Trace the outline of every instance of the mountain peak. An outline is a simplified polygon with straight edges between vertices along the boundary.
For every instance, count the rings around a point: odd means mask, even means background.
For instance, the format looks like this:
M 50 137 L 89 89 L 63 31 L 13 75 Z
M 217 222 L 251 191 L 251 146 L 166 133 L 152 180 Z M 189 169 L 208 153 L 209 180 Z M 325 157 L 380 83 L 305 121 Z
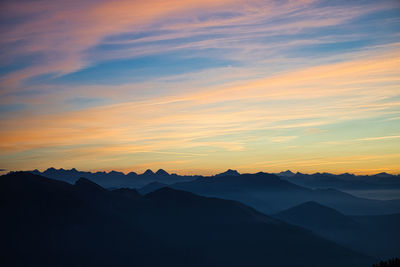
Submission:
M 279 173 L 278 174 L 278 175 L 286 177 L 290 177 L 295 175 L 292 171 L 288 170 L 284 171 L 283 171 Z
M 169 173 L 162 169 L 160 169 L 154 174 L 164 176 L 168 176 L 169 174 Z
M 387 178 L 393 176 L 385 172 L 382 172 L 375 175 L 375 176 L 379 178 Z
M 109 174 L 114 175 L 118 175 L 123 176 L 124 174 L 124 173 L 113 170 L 109 172 Z
M 222 173 L 215 175 L 216 177 L 225 176 L 238 176 L 241 174 L 238 171 L 230 169 L 228 169 L 228 170 Z
M 154 172 L 152 170 L 148 169 L 142 174 L 145 175 L 154 175 Z

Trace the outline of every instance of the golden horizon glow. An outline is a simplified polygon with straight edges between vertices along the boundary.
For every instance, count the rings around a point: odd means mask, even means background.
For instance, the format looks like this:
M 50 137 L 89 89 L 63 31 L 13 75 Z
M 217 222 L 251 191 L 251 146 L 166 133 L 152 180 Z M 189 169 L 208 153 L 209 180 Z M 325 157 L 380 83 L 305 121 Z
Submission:
M 400 43 L 399 20 L 393 12 L 400 10 L 400 4 L 394 0 L 381 3 L 370 1 L 332 5 L 324 1 L 245 1 L 235 0 L 213 1 L 99 1 L 77 2 L 39 0 L 34 2 L 3 2 L 1 10 L 5 21 L 2 25 L 0 84 L 0 168 L 6 171 L 57 168 L 99 171 L 108 170 L 143 172 L 147 169 L 164 169 L 173 173 L 211 175 L 230 169 L 242 172 L 280 172 L 288 169 L 305 173 L 325 172 L 336 173 L 373 174 L 381 172 L 400 174 Z

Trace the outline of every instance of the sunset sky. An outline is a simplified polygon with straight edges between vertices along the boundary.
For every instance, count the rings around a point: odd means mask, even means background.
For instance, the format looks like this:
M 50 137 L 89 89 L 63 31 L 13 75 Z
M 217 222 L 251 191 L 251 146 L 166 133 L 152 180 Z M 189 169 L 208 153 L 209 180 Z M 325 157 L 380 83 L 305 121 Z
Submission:
M 92 1 L 29 0 L 25 1 L 0 1 L 0 167 L 2 171 L 56 168 L 76 168 L 80 170 L 112 170 L 142 172 L 146 169 L 163 169 L 181 174 L 214 174 L 230 168 L 243 172 L 277 172 L 289 169 L 307 173 L 320 172 L 368 174 L 381 172 L 400 173 L 400 1 L 282 1 L 200 0 Z

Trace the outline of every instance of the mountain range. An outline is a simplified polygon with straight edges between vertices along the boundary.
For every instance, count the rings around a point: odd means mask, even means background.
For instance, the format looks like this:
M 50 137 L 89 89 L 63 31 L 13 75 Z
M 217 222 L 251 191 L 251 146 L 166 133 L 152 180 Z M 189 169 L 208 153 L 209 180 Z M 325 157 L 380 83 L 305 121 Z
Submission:
M 204 178 L 199 178 L 193 181 L 180 182 L 169 185 L 170 187 L 195 193 L 200 195 L 235 200 L 246 204 L 266 214 L 273 214 L 283 210 L 308 201 L 314 201 L 335 209 L 347 215 L 373 215 L 397 213 L 400 212 L 400 199 L 392 200 L 377 200 L 361 198 L 335 189 L 312 189 L 292 183 L 273 174 L 260 172 L 255 174 L 227 175 L 229 174 Z
M 217 197 L 239 201 L 267 214 L 274 214 L 283 210 L 308 201 L 314 201 L 335 209 L 347 215 L 375 215 L 396 213 L 400 212 L 400 196 L 394 200 L 382 200 L 368 199 L 352 195 L 334 188 L 311 188 L 290 181 L 288 177 L 302 176 L 303 174 L 294 174 L 289 171 L 278 174 L 260 172 L 255 174 L 241 174 L 233 169 L 210 177 L 196 176 L 182 176 L 175 174 L 170 174 L 161 169 L 154 173 L 150 169 L 142 174 L 131 173 L 125 174 L 121 172 L 112 171 L 108 173 L 104 172 L 81 172 L 74 169 L 68 170 L 50 168 L 43 172 L 31 171 L 31 173 L 72 183 L 82 177 L 89 179 L 106 188 L 119 188 L 124 187 L 135 188 L 142 192 L 147 193 L 167 185 L 172 188 L 188 191 L 199 195 Z M 394 184 L 400 179 L 396 176 L 382 174 L 369 177 L 367 181 L 383 179 L 381 184 Z M 330 180 L 336 179 L 334 175 L 328 174 L 310 175 L 315 178 L 328 176 Z M 352 177 L 356 180 L 363 179 L 356 176 Z
M 298 172 L 294 173 L 289 170 L 275 174 L 281 178 L 302 186 L 313 188 L 333 188 L 343 190 L 350 190 L 395 189 L 400 189 L 400 175 L 393 175 L 384 172 L 372 175 L 357 175 L 346 173 L 337 175 L 328 173 L 323 173 L 305 174 Z
M 109 190 L 85 178 L 81 178 L 72 184 L 25 172 L 15 172 L 0 177 L 0 205 L 3 218 L 0 222 L 2 254 L 0 261 L 1 266 L 252 266 L 368 266 L 374 259 L 334 243 L 318 236 L 309 231 L 263 214 L 250 207 L 235 201 L 199 196 L 189 192 L 164 187 L 144 195 L 139 194 L 135 189 L 124 188 Z M 274 178 L 276 183 L 280 184 L 279 178 Z
M 79 171 L 74 168 L 69 170 L 61 169 L 49 168 L 42 172 L 38 170 L 28 171 L 31 173 L 58 180 L 64 181 L 72 184 L 80 178 L 86 178 L 106 188 L 115 188 L 126 187 L 135 188 L 144 186 L 149 183 L 158 181 L 167 184 L 178 182 L 194 180 L 202 176 L 183 176 L 175 174 L 168 174 L 165 170 L 161 169 L 155 172 L 149 169 L 142 174 L 138 174 L 134 172 L 125 173 L 116 171 L 104 172 L 91 172 Z
M 196 175 L 192 176 L 188 175 L 184 175 L 170 174 L 161 168 L 155 172 L 149 169 L 140 175 L 134 172 L 126 174 L 117 171 L 103 172 L 89 172 L 79 171 L 75 169 L 68 170 L 62 169 L 49 168 L 42 172 L 37 169 L 29 172 L 46 177 L 73 183 L 77 180 L 82 177 L 89 179 L 107 188 L 114 187 L 130 187 L 135 188 L 142 187 L 152 182 L 159 182 L 167 184 L 194 180 L 204 176 Z M 281 178 L 295 184 L 311 188 L 323 188 L 321 189 L 332 188 L 342 190 L 400 189 L 400 176 L 383 173 L 372 175 L 356 175 L 347 173 L 338 175 L 327 173 L 304 174 L 299 172 L 295 173 L 289 170 L 274 174 Z M 238 172 L 230 169 L 225 172 L 216 175 L 213 177 L 230 176 L 237 176 L 242 175 Z

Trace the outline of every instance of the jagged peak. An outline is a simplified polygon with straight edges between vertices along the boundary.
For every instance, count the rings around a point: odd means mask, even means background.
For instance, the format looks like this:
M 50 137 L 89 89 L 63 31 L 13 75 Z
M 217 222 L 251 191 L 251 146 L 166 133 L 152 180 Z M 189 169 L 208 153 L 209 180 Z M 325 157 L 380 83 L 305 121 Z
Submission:
M 287 177 L 295 176 L 296 174 L 289 170 L 285 170 L 287 171 L 283 171 L 277 174 L 277 175 Z
M 109 172 L 109 174 L 120 175 L 124 175 L 124 173 L 117 171 L 113 170 Z
M 162 169 L 160 169 L 154 174 L 159 175 L 165 175 L 165 176 L 169 175 L 169 173 Z
M 238 171 L 230 169 L 228 169 L 228 170 L 222 173 L 217 174 L 216 176 L 238 176 L 241 174 Z
M 144 175 L 154 175 L 154 173 L 151 169 L 147 169 L 143 174 Z

